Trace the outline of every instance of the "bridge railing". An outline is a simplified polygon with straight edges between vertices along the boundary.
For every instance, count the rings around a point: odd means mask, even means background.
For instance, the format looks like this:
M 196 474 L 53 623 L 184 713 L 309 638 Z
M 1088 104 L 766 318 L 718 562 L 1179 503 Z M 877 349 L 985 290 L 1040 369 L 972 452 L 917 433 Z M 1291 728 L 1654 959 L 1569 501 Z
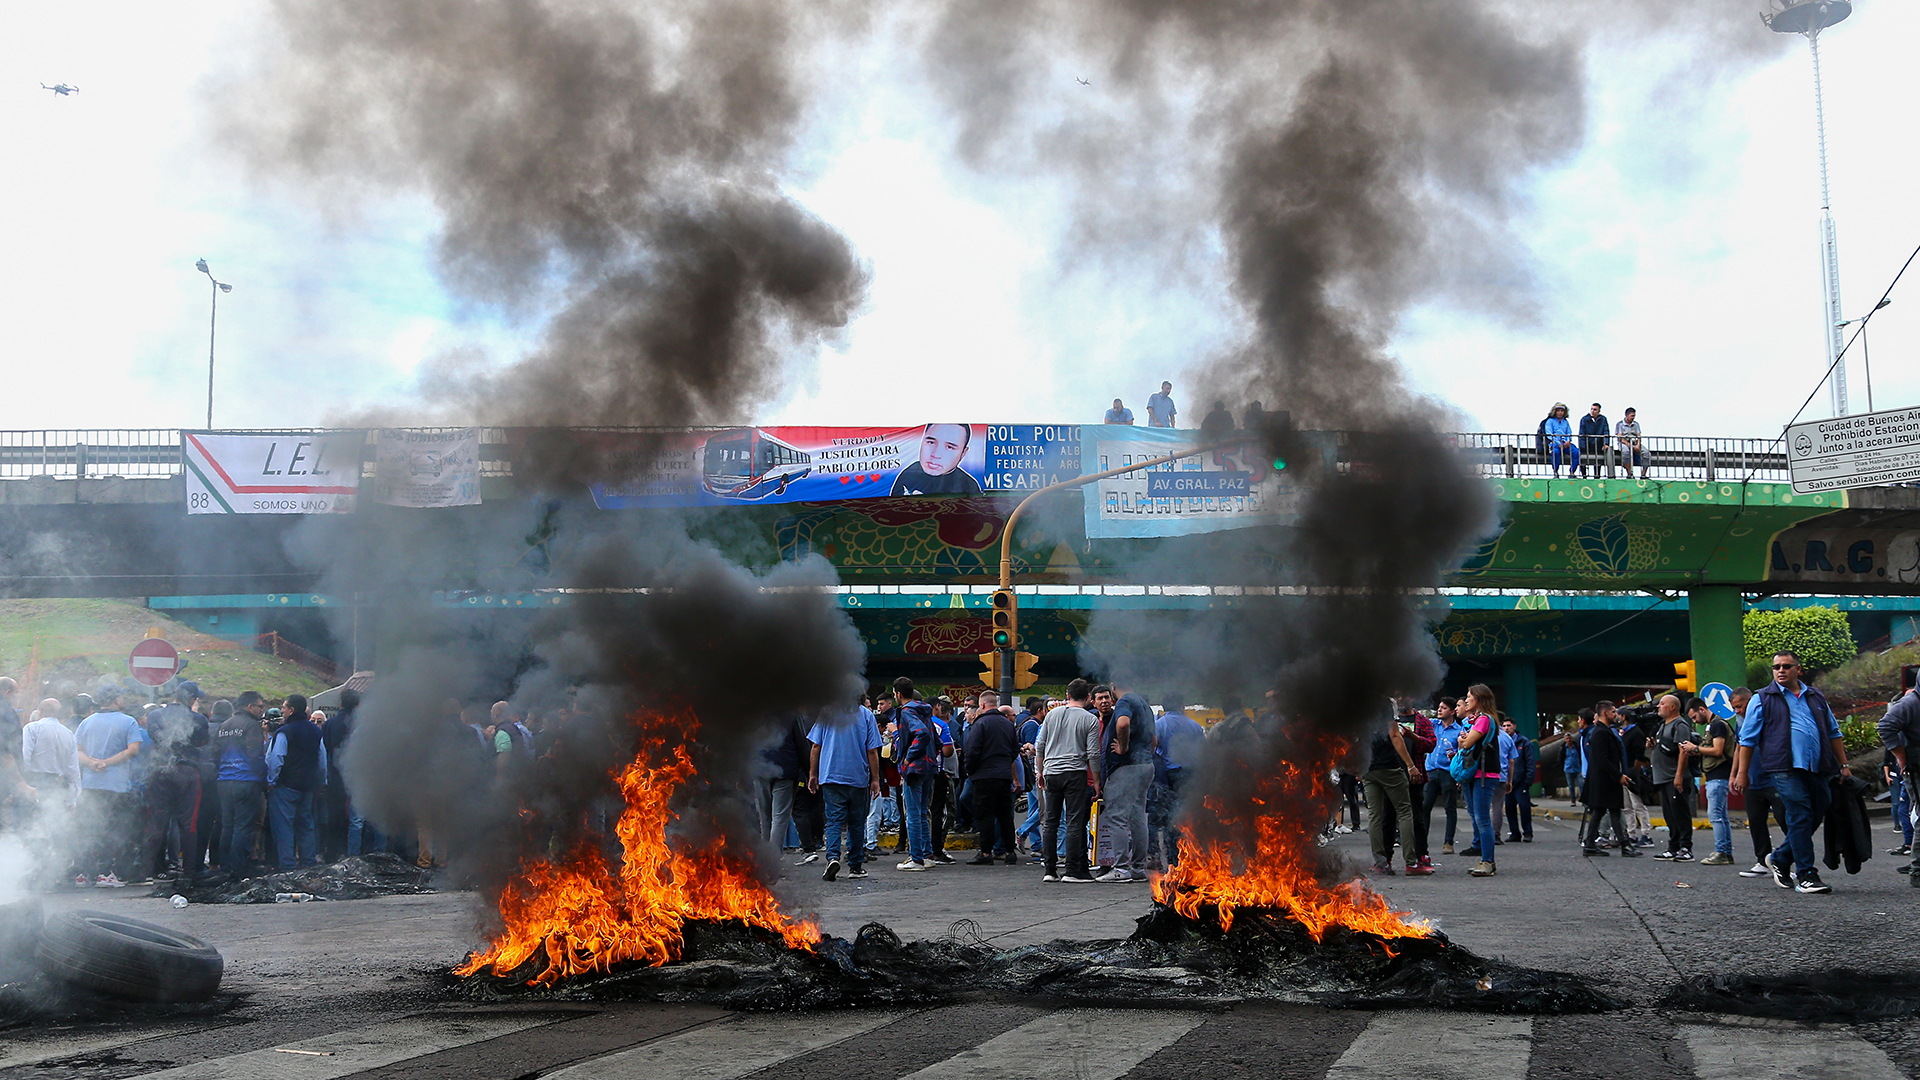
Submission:
M 1572 436 L 1572 442 L 1580 449 L 1578 469 L 1564 446 L 1557 461 L 1547 438 L 1533 433 L 1462 433 L 1455 436 L 1459 446 L 1489 477 L 1541 477 L 1585 475 L 1605 479 L 1623 479 L 1643 476 L 1663 480 L 1784 482 L 1789 479 L 1788 460 L 1779 440 L 1654 436 L 1641 436 L 1636 449 L 1621 445 L 1616 436 Z
M 180 429 L 69 429 L 0 431 L 0 479 L 116 477 L 137 478 L 171 477 L 182 472 Z M 1643 474 L 1655 479 L 1710 481 L 1784 481 L 1789 478 L 1785 454 L 1778 440 L 1643 436 L 1637 458 L 1629 460 L 1629 451 L 1614 438 L 1574 436 L 1586 474 L 1603 478 L 1626 478 Z M 1487 477 L 1549 477 L 1557 473 L 1547 441 L 1534 433 L 1459 433 L 1453 437 L 1461 450 Z M 504 428 L 481 428 L 481 475 L 510 476 L 512 472 Z M 1557 471 L 1560 476 L 1574 475 L 1570 455 L 1563 454 Z M 375 434 L 369 431 L 365 463 L 371 469 Z

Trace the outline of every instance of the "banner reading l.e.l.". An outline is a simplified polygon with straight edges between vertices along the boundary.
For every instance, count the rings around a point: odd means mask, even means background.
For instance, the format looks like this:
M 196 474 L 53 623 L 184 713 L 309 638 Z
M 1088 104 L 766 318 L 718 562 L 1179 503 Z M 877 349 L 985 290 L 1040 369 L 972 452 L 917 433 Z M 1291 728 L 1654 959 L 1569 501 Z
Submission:
M 182 432 L 188 514 L 313 514 L 353 512 L 359 488 L 366 437 L 364 432 L 236 433 Z

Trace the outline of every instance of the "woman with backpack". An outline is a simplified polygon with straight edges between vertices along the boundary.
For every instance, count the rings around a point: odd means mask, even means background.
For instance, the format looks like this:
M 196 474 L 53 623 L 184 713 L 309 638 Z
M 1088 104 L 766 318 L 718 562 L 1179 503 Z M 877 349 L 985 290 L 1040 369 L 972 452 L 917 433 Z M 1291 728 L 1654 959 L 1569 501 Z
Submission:
M 1493 719 L 1496 707 L 1493 691 L 1486 684 L 1473 684 L 1460 703 L 1466 730 L 1459 738 L 1456 759 L 1465 758 L 1456 774 L 1468 773 L 1468 805 L 1474 828 L 1475 844 L 1482 860 L 1469 871 L 1471 876 L 1488 877 L 1496 874 L 1495 855 L 1496 834 L 1491 815 L 1495 800 L 1504 800 L 1506 784 L 1499 744 L 1499 734 Z

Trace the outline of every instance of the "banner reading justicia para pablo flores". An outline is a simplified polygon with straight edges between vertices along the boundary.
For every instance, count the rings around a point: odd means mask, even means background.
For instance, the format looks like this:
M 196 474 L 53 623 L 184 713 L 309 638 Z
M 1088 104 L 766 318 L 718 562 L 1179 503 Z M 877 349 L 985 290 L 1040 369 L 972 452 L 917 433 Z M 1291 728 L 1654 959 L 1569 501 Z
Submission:
M 187 510 L 188 514 L 313 514 L 353 512 L 359 489 L 365 436 L 362 431 L 277 433 L 201 432 L 182 432 Z

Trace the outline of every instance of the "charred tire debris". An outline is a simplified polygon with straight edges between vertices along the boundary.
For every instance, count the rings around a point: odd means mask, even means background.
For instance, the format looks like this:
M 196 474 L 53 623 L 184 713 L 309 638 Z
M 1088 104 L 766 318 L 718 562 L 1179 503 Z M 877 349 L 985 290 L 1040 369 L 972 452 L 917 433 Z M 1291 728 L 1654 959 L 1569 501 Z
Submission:
M 430 885 L 434 872 L 416 866 L 390 853 L 377 853 L 360 856 L 350 856 L 331 864 L 277 872 L 256 877 L 231 880 L 214 879 L 200 884 L 172 883 L 158 886 L 148 895 L 165 898 L 177 893 L 198 904 L 270 904 L 283 894 L 303 894 L 319 900 L 356 900 L 382 896 L 427 894 L 438 891 Z
M 1838 969 L 1831 971 L 1768 976 L 1739 973 L 1690 976 L 1680 981 L 1660 1001 L 1661 1008 L 1778 1019 L 1852 1024 L 1920 1015 L 1920 975 Z
M 771 1011 L 885 1005 L 935 1005 L 978 991 L 1072 1000 L 1078 1003 L 1219 1005 L 1258 1000 L 1357 1008 L 1412 1007 L 1536 1015 L 1593 1013 L 1621 1008 L 1625 1003 L 1593 987 L 1582 976 L 1530 969 L 1482 958 L 1438 935 L 1390 940 L 1337 927 L 1316 943 L 1301 926 L 1275 913 L 1241 910 L 1226 931 L 1155 905 L 1128 939 L 1070 940 L 1000 951 L 960 926 L 937 940 L 907 942 L 879 922 L 863 925 L 851 940 L 826 935 L 812 951 L 789 950 L 777 935 L 736 924 L 687 923 L 682 960 L 658 967 L 629 966 L 544 989 L 528 987 L 525 980 L 545 966 L 539 955 L 510 976 L 446 977 L 456 993 L 474 1000 L 645 1000 L 705 1003 L 731 1009 Z

